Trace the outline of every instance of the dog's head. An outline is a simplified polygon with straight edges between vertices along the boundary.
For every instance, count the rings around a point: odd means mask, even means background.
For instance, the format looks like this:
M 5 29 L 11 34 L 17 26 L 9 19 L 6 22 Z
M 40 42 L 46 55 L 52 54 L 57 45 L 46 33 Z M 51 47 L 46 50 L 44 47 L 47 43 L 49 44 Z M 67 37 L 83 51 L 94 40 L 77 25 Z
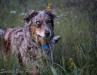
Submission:
M 32 33 L 33 38 L 41 45 L 47 44 L 52 41 L 53 43 L 57 43 L 56 42 L 59 38 L 58 36 L 55 40 L 54 31 L 54 21 L 55 15 L 50 11 L 45 10 L 41 11 L 38 11 L 32 10 L 30 11 L 29 11 L 27 15 L 26 15 L 24 19 L 27 24 L 30 24 L 30 29 Z

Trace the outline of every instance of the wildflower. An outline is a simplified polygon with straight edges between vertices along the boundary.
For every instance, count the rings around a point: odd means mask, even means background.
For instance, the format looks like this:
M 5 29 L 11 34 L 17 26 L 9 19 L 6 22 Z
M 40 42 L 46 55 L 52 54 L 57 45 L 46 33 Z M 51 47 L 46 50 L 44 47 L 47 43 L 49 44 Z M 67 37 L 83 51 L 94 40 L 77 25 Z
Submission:
M 52 10 L 52 4 L 50 3 L 48 3 L 47 10 L 50 11 Z
M 68 71 L 73 71 L 76 67 L 74 60 L 71 58 L 70 57 L 66 63 L 66 67 Z

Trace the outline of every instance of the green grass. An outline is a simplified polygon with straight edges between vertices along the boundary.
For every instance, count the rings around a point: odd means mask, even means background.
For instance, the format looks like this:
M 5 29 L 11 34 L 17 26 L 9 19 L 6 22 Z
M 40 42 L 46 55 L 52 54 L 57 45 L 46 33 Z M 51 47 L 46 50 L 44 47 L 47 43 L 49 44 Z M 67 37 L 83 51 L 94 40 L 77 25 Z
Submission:
M 97 75 L 97 51 L 95 45 L 95 38 L 93 37 L 93 33 L 95 33 L 93 28 L 97 27 L 95 22 L 95 25 L 94 26 L 93 20 L 90 19 L 90 13 L 88 13 L 88 10 L 84 10 L 82 11 L 78 10 L 74 7 L 65 7 L 61 9 L 60 8 L 61 5 L 60 5 L 56 7 L 56 16 L 57 16 L 55 20 L 55 33 L 61 36 L 61 38 L 57 45 L 56 45 L 53 53 L 54 61 L 53 65 L 48 67 L 48 68 L 41 72 L 41 75 Z M 14 7 L 9 9 L 5 8 L 3 10 L 0 14 L 0 27 L 8 27 L 19 26 L 23 26 L 23 16 L 20 16 L 21 11 L 24 11 L 25 7 L 24 9 L 23 5 L 18 9 L 17 10 L 18 6 L 19 5 L 15 5 L 14 2 L 12 3 Z M 5 63 L 1 57 L 0 58 L 0 72 L 2 68 L 3 69 L 7 69 L 13 71 L 13 73 L 8 75 L 16 75 L 15 70 L 16 72 L 16 69 L 20 70 L 19 67 L 20 67 L 16 60 L 16 58 L 12 58 L 11 61 L 9 61 L 6 65 Z M 35 5 L 32 1 L 32 3 L 30 3 L 30 0 L 29 1 L 30 5 L 28 5 L 28 8 L 41 9 L 45 8 L 47 3 L 42 0 L 39 3 L 37 0 Z M 16 14 L 11 14 L 10 15 L 9 10 L 12 9 L 14 8 L 19 12 Z M 61 1 L 57 2 L 56 0 L 55 4 L 59 5 L 57 4 Z M 36 6 L 37 3 L 40 6 Z M 4 67 L 7 65 L 9 67 Z M 43 2 L 43 5 L 40 3 Z M 96 36 L 95 34 L 94 36 Z

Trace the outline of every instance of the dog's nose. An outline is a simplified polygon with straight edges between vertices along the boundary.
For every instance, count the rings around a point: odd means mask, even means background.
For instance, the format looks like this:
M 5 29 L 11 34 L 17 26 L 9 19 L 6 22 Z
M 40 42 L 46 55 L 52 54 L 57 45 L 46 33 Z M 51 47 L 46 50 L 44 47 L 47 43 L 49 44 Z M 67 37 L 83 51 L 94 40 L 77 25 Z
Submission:
M 45 33 L 46 38 L 48 38 L 50 36 L 50 32 L 46 30 Z

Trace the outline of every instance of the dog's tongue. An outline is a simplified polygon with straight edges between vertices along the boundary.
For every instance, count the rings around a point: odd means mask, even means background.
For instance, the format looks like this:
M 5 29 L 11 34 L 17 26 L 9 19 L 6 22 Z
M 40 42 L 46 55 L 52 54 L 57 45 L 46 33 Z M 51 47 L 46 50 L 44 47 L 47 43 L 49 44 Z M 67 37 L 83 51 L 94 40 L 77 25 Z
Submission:
M 42 44 L 42 49 L 48 49 L 49 47 L 49 45 L 48 44 L 44 44 L 43 46 Z

